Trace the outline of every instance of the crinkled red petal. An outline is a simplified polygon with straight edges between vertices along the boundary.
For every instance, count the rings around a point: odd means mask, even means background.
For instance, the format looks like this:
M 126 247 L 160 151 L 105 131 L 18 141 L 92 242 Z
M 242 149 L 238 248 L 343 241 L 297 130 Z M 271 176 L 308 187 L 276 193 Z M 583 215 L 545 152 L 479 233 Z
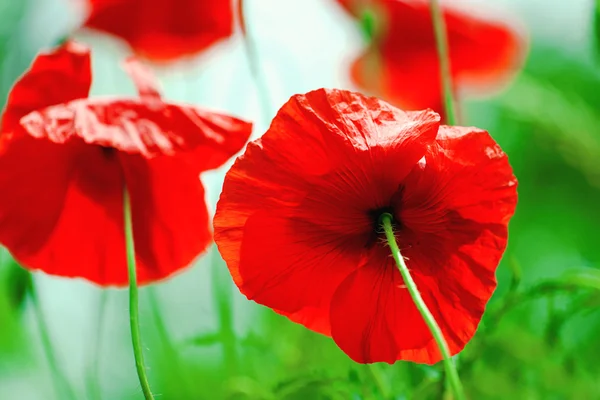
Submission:
M 199 179 L 199 170 L 188 162 L 189 153 L 185 157 L 173 156 L 159 156 L 149 160 L 137 155 L 120 154 L 128 191 L 130 193 L 136 254 L 138 261 L 138 279 L 141 284 L 160 280 L 187 266 L 207 248 L 212 240 L 204 189 Z M 127 281 L 117 280 L 113 284 L 125 284 Z M 203 156 L 200 152 L 194 156 Z
M 329 328 L 328 312 L 330 299 L 337 284 L 361 263 L 361 252 L 347 250 L 360 248 L 353 237 L 348 238 L 325 234 L 319 235 L 313 224 L 277 216 L 265 211 L 254 214 L 247 220 L 243 230 L 244 240 L 241 246 L 239 264 L 239 275 L 242 281 L 242 289 L 249 299 L 269 306 L 288 316 L 297 316 L 295 320 L 321 332 L 327 332 Z
M 120 154 L 113 149 L 88 145 L 77 139 L 60 145 L 43 139 L 36 139 L 23 135 L 18 140 L 4 141 L 0 158 L 0 187 L 11 187 L 0 200 L 0 240 L 24 266 L 54 275 L 83 278 L 103 286 L 124 286 L 128 282 L 123 229 L 123 190 L 126 182 L 131 197 L 139 284 L 144 284 L 165 278 L 190 264 L 210 243 L 209 219 L 198 169 L 188 163 L 186 157 L 170 156 L 158 156 L 148 160 L 139 155 Z
M 373 244 L 371 211 L 387 206 L 398 185 L 422 156 L 437 134 L 439 118 L 434 112 L 405 113 L 379 100 L 348 91 L 320 89 L 306 94 L 294 96 L 282 107 L 265 135 L 255 143 L 251 143 L 226 176 L 214 221 L 215 239 L 235 281 L 246 296 L 270 307 L 311 328 L 323 333 L 329 333 L 329 302 L 338 284 L 350 273 L 364 262 L 361 248 Z M 307 289 L 316 285 L 318 290 Z
M 506 156 L 486 132 L 472 128 L 441 126 L 436 142 L 404 181 L 396 208 L 400 210 L 396 235 L 402 253 L 420 292 L 443 332 L 452 355 L 458 353 L 474 334 L 488 301 L 496 286 L 495 272 L 507 243 L 507 224 L 515 209 L 517 199 L 515 178 Z M 441 360 L 441 356 L 405 288 L 399 274 L 391 262 L 380 254 L 373 254 L 368 266 L 357 271 L 346 279 L 335 294 L 332 304 L 332 336 L 344 351 L 358 362 L 393 362 L 400 359 L 431 364 Z
M 384 12 L 385 26 L 383 36 L 362 56 L 354 62 L 351 68 L 353 80 L 359 85 L 381 96 L 406 109 L 416 109 L 431 108 L 438 112 L 442 111 L 442 96 L 439 75 L 439 64 L 428 1 L 379 1 L 375 4 Z M 473 17 L 447 7 L 444 12 L 447 29 L 453 81 L 459 89 L 465 85 L 487 88 L 505 82 L 522 64 L 526 47 L 525 40 L 512 28 L 499 23 Z
M 86 49 L 78 59 L 76 45 L 68 43 L 54 53 L 41 56 L 17 85 L 5 119 L 10 129 L 0 135 L 0 187 L 7 188 L 0 200 L 0 240 L 23 265 L 55 275 L 84 278 L 101 285 L 126 285 L 127 279 L 123 230 L 123 190 L 126 184 L 131 194 L 139 283 L 146 283 L 164 278 L 189 264 L 210 242 L 209 222 L 199 173 L 220 166 L 243 147 L 251 132 L 251 124 L 232 117 L 189 106 L 162 103 L 148 76 L 134 69 L 134 78 L 144 96 L 144 100 L 103 99 L 93 100 L 79 99 L 41 107 L 22 116 L 25 95 L 38 99 L 43 95 L 53 100 L 64 88 L 52 86 L 52 79 L 68 88 L 79 79 L 89 78 L 89 55 Z M 65 93 L 72 97 L 87 97 L 87 86 L 84 93 Z M 69 82 L 56 72 L 65 67 Z M 18 124 L 12 121 L 18 115 Z M 79 73 L 80 77 L 69 76 Z
M 0 132 L 5 133 L 17 129 L 20 119 L 30 112 L 50 106 L 68 102 L 72 100 L 87 97 L 91 84 L 90 51 L 85 47 L 72 41 L 68 41 L 51 52 L 39 54 L 29 69 L 15 84 L 8 97 L 0 128 Z
M 170 155 L 183 151 L 194 151 L 199 157 L 188 159 L 199 172 L 220 166 L 243 147 L 251 133 L 252 125 L 236 118 L 190 106 L 180 106 L 159 101 L 152 102 L 123 99 L 84 99 L 54 106 L 30 113 L 21 119 L 21 123 L 29 134 L 37 138 L 45 138 L 56 143 L 64 143 L 74 137 L 80 138 L 87 143 L 114 148 L 120 151 L 140 154 L 146 157 L 152 157 L 163 154 Z
M 152 108 L 143 103 L 131 101 L 94 102 L 79 100 L 32 113 L 21 119 L 26 131 L 5 136 L 0 161 L 0 186 L 10 188 L 0 201 L 0 241 L 26 266 L 57 275 L 84 278 L 101 285 L 126 285 L 127 277 L 124 254 L 122 212 L 123 171 L 131 194 L 140 284 L 164 278 L 189 264 L 210 243 L 209 221 L 199 175 L 202 171 L 219 166 L 241 149 L 250 134 L 251 125 L 234 118 L 189 107 L 159 104 Z M 27 168 L 22 169 L 23 160 L 27 160 Z
M 407 359 L 423 363 L 421 358 L 408 358 L 414 350 L 426 348 L 433 338 L 415 306 L 398 270 L 388 253 L 389 249 L 378 247 L 368 254 L 368 264 L 349 275 L 337 289 L 331 302 L 331 334 L 337 345 L 356 362 L 365 363 L 382 362 L 393 363 L 399 359 Z M 419 277 L 415 277 L 418 287 L 423 287 Z M 439 351 L 437 355 L 439 361 Z
M 123 181 L 119 164 L 98 146 L 88 146 L 81 142 L 72 141 L 67 144 L 57 144 L 23 135 L 16 139 L 4 141 L 4 150 L 0 156 L 0 187 L 7 188 L 0 200 L 0 240 L 11 252 L 20 263 L 29 268 L 42 270 L 50 274 L 71 277 L 82 277 L 101 284 L 110 278 L 110 271 L 126 275 L 122 215 L 122 201 Z
M 195 0 L 87 0 L 91 10 L 85 25 L 89 28 L 105 32 L 125 40 L 139 54 L 147 58 L 158 61 L 168 61 L 203 51 L 217 41 L 231 36 L 233 27 L 233 14 L 231 2 L 227 1 Z

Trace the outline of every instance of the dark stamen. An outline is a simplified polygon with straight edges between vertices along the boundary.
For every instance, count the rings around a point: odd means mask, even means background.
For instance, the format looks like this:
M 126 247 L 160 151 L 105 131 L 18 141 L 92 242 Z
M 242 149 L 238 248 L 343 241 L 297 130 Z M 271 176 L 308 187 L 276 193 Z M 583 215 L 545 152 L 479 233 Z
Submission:
M 395 229 L 399 229 L 400 224 L 395 215 L 395 209 L 391 206 L 387 206 L 376 209 L 371 210 L 367 213 L 372 222 L 372 231 L 366 244 L 366 247 L 369 248 L 376 244 L 383 238 L 385 238 L 385 235 L 381 220 L 383 215 L 392 215 L 392 223 Z
M 100 147 L 101 151 L 104 157 L 108 159 L 112 159 L 114 157 L 115 153 L 115 149 L 111 147 L 101 146 Z
M 369 216 L 373 224 L 373 228 L 376 233 L 382 232 L 381 223 L 381 216 L 384 214 L 390 214 L 393 218 L 395 214 L 394 208 L 390 206 L 385 206 L 387 207 L 383 207 L 369 211 Z M 394 221 L 395 223 L 395 218 Z

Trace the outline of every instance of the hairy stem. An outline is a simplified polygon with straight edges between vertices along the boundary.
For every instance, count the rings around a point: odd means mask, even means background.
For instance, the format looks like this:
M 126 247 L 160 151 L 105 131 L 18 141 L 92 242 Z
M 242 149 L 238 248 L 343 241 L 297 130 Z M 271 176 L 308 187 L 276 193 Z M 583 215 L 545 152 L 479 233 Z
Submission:
M 445 23 L 440 6 L 439 0 L 430 0 L 430 6 L 431 14 L 434 30 L 436 45 L 440 68 L 440 75 L 445 108 L 448 125 L 456 125 L 457 120 L 456 116 L 455 103 L 453 96 L 454 93 L 452 83 L 451 69 L 446 29 Z
M 388 213 L 384 213 L 380 218 L 380 222 L 385 232 L 386 237 L 394 259 L 406 286 L 417 308 L 424 320 L 436 342 L 442 355 L 446 372 L 455 400 L 465 400 L 465 395 L 455 366 L 451 358 L 447 343 L 439 326 L 422 298 L 405 262 L 403 257 L 397 244 L 393 230 L 393 219 L 392 215 Z
M 129 309 L 132 344 L 137 372 L 139 380 L 145 399 L 149 400 L 154 398 L 151 392 L 146 372 L 143 354 L 139 322 L 139 305 L 135 253 L 131 212 L 131 204 L 128 191 L 125 186 L 123 194 L 124 220 L 124 225 L 129 283 Z

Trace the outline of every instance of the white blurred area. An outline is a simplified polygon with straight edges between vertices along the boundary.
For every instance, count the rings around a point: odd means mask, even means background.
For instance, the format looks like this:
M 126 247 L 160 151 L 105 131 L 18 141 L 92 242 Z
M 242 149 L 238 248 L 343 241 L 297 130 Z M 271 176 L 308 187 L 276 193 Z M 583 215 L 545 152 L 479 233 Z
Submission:
M 270 100 L 267 113 L 270 117 L 293 94 L 321 87 L 351 87 L 345 67 L 361 49 L 361 36 L 352 20 L 331 0 L 246 0 L 248 8 L 247 23 L 258 49 L 260 64 Z M 268 125 L 253 82 L 239 32 L 230 40 L 222 42 L 200 57 L 165 68 L 156 68 L 166 100 L 197 104 L 227 112 L 255 122 L 254 138 L 260 136 Z M 100 290 L 84 281 L 55 278 L 36 273 L 36 283 L 58 357 L 70 380 L 80 393 L 85 393 L 85 373 L 98 334 L 96 324 Z M 494 7 L 494 16 L 511 15 L 522 20 L 534 41 L 554 41 L 573 52 L 589 53 L 593 0 L 454 0 L 462 6 L 485 14 L 485 8 Z M 195 335 L 216 329 L 217 322 L 211 285 L 210 256 L 204 256 L 191 268 L 156 287 L 164 318 L 174 343 L 182 342 Z M 106 398 L 140 398 L 129 336 L 127 291 L 110 289 L 108 307 L 101 333 L 103 355 L 100 372 Z M 32 52 L 49 45 L 76 28 L 81 17 L 72 12 L 72 0 L 33 0 L 23 26 L 22 39 Z M 133 86 L 120 67 L 120 61 L 129 54 L 127 48 L 112 38 L 88 32 L 74 36 L 93 47 L 93 95 L 136 95 Z M 13 376 L 0 376 L 0 399 L 52 400 L 53 392 L 46 364 L 39 347 L 37 368 L 16 369 Z M 237 332 L 242 333 L 252 327 L 257 306 L 249 302 L 233 288 L 235 306 L 234 317 Z M 228 164 L 220 170 L 204 174 L 209 206 L 213 211 Z M 153 324 L 145 289 L 142 289 L 141 326 Z M 192 349 L 184 357 L 213 358 L 219 354 L 209 350 Z M 26 319 L 31 332 L 38 332 L 30 309 Z M 47 388 L 41 391 L 36 382 L 44 382 Z M 571 25 L 572 29 L 554 29 Z

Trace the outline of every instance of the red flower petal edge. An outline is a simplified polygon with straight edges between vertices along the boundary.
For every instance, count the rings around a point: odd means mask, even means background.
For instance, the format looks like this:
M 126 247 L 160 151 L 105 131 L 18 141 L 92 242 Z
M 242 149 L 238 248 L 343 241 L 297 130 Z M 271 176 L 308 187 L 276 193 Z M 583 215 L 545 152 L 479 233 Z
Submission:
M 516 181 L 506 156 L 487 132 L 474 128 L 439 126 L 439 115 L 431 111 L 404 112 L 383 101 L 348 91 L 321 89 L 293 97 L 281 108 L 264 137 L 250 144 L 227 173 L 214 220 L 215 240 L 236 284 L 248 298 L 272 308 L 311 329 L 330 336 L 353 360 L 363 363 L 409 360 L 424 363 L 436 363 L 441 356 L 431 335 L 402 282 L 378 223 L 379 216 L 386 211 L 394 215 L 397 241 L 426 303 L 438 321 L 453 354 L 459 352 L 473 335 L 496 284 L 495 272 L 507 242 L 507 226 L 516 206 Z
M 233 31 L 233 12 L 231 2 L 227 1 L 201 0 L 87 0 L 89 13 L 85 26 L 89 28 L 107 33 L 126 41 L 138 55 L 156 61 L 164 62 L 201 52 L 220 40 L 229 37 Z
M 130 194 L 139 284 L 148 283 L 165 278 L 187 266 L 210 244 L 211 237 L 203 187 L 199 178 L 201 172 L 220 166 L 243 147 L 251 132 L 251 123 L 196 107 L 163 102 L 149 72 L 140 64 L 130 60 L 126 66 L 141 94 L 141 99 L 113 98 L 87 98 L 90 80 L 89 53 L 71 41 L 52 52 L 40 55 L 12 90 L 4 115 L 0 139 L 0 185 L 3 195 L 0 199 L 0 240 L 24 266 L 54 275 L 83 278 L 101 285 L 125 286 L 128 281 L 123 230 L 123 192 L 125 184 Z M 72 82 L 70 91 L 65 92 L 61 83 Z
M 439 74 L 439 65 L 428 0 L 393 0 L 359 1 L 337 0 L 357 17 L 367 10 L 372 10 L 377 17 L 378 26 L 371 46 L 351 65 L 351 75 L 354 82 L 360 87 L 386 99 L 403 108 L 410 109 L 432 108 L 437 112 L 443 112 L 443 99 Z M 444 14 L 447 30 L 452 78 L 457 91 L 472 91 L 487 92 L 508 82 L 523 65 L 527 46 L 524 36 L 512 26 L 470 15 L 456 8 L 444 7 Z

